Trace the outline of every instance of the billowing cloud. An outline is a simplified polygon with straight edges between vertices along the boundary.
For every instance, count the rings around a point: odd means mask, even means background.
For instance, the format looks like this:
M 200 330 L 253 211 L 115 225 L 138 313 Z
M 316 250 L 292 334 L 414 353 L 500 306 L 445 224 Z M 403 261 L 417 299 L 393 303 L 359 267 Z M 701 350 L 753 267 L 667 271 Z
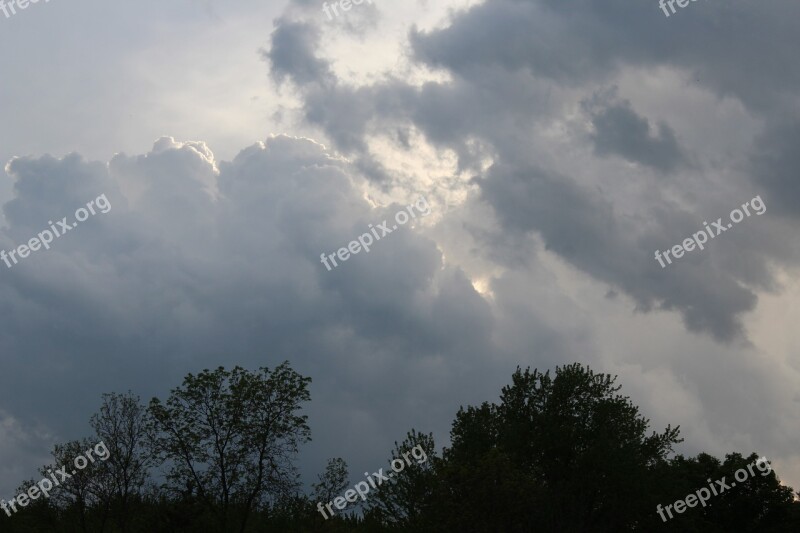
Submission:
M 187 373 L 218 365 L 273 366 L 286 359 L 315 379 L 313 413 L 319 435 L 374 433 L 385 446 L 376 446 L 369 438 L 352 446 L 380 462 L 386 445 L 413 425 L 445 425 L 458 403 L 447 391 L 468 381 L 480 388 L 491 345 L 493 322 L 488 306 L 459 268 L 444 265 L 441 253 L 418 224 L 401 227 L 329 272 L 320 261 L 320 253 L 332 254 L 418 198 L 375 208 L 362 196 L 354 169 L 311 140 L 279 136 L 243 149 L 233 161 L 217 161 L 204 143 L 161 138 L 149 153 L 137 156 L 118 154 L 106 166 L 76 156 L 14 159 L 8 166 L 18 196 L 4 207 L 8 226 L 0 240 L 7 251 L 47 227 L 47 220 L 67 215 L 104 192 L 112 205 L 108 213 L 93 216 L 54 241 L 49 250 L 40 249 L 1 274 L 0 334 L 7 350 L 0 386 L 0 404 L 18 406 L 11 416 L 22 420 L 49 411 L 58 398 L 71 398 L 70 414 L 45 419 L 54 435 L 74 435 L 96 408 L 102 392 L 132 389 L 144 396 L 163 395 Z M 406 409 L 398 420 L 386 420 L 396 398 L 427 405 L 422 416 Z M 19 390 L 30 391 L 24 403 L 20 403 Z M 364 413 L 357 421 L 346 414 L 354 411 Z M 431 212 L 441 207 L 430 197 Z
M 713 251 L 691 257 L 663 272 L 653 257 L 656 249 L 666 250 L 703 228 L 703 221 L 715 220 L 759 192 L 740 170 L 746 154 L 726 167 L 730 176 L 724 196 L 729 203 L 721 202 L 717 181 L 719 153 L 688 165 L 688 150 L 679 144 L 678 134 L 666 118 L 644 119 L 622 93 L 617 100 L 598 98 L 598 84 L 604 86 L 629 69 L 678 68 L 689 77 L 699 60 L 716 61 L 712 50 L 686 57 L 652 37 L 664 32 L 664 21 L 641 6 L 625 6 L 626 14 L 618 22 L 610 16 L 623 8 L 617 1 L 602 9 L 585 2 L 572 3 L 583 15 L 577 18 L 552 2 L 490 1 L 455 14 L 447 27 L 426 32 L 411 31 L 410 44 L 419 65 L 446 70 L 450 80 L 415 85 L 393 78 L 366 86 L 354 86 L 319 74 L 311 84 L 305 65 L 325 62 L 323 50 L 303 47 L 305 59 L 293 74 L 273 60 L 272 71 L 292 79 L 301 91 L 306 122 L 323 129 L 339 150 L 352 155 L 362 168 L 379 169 L 370 176 L 381 184 L 387 181 L 378 153 L 368 147 L 368 140 L 383 131 L 410 126 L 417 128 L 431 145 L 457 153 L 460 170 L 476 172 L 481 197 L 493 206 L 505 231 L 537 233 L 550 249 L 581 270 L 634 298 L 638 310 L 678 310 L 689 330 L 709 333 L 719 340 L 746 339 L 741 317 L 757 305 L 756 291 L 775 285 L 765 265 L 776 247 L 776 223 L 767 234 L 763 219 L 714 243 Z M 624 172 L 639 174 L 637 188 L 620 196 L 600 159 L 612 154 L 639 165 Z M 756 234 L 761 255 L 748 258 L 745 266 L 730 264 L 726 259 Z M 716 16 L 704 5 L 693 14 L 698 18 L 718 16 L 735 18 L 753 8 L 738 2 Z M 281 50 L 285 32 L 303 35 L 308 31 L 294 22 L 282 25 L 273 35 L 273 48 Z M 653 33 L 633 32 L 613 27 L 637 16 Z M 561 150 L 574 151 L 578 159 L 596 168 L 573 168 L 569 161 L 550 156 Z M 757 113 L 765 109 L 742 87 L 738 96 Z M 665 172 L 679 172 L 679 176 L 664 187 L 654 183 Z M 693 25 L 670 20 L 677 32 L 698 33 Z M 696 80 L 707 89 L 723 80 Z M 488 159 L 497 163 L 484 173 L 481 163 Z M 770 259 L 784 262 L 788 257 L 778 252 Z M 591 123 L 592 132 L 585 132 L 580 121 Z M 561 128 L 562 135 L 544 133 Z M 679 52 L 687 44 L 675 43 Z

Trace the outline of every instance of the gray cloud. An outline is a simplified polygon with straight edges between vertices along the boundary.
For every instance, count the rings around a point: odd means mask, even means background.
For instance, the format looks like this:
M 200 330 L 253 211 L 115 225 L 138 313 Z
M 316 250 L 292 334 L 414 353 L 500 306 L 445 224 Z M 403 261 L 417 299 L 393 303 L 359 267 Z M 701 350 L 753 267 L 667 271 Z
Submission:
M 262 52 L 265 58 L 271 62 L 271 73 L 278 82 L 288 77 L 300 84 L 323 81 L 330 78 L 331 74 L 326 62 L 315 57 L 315 50 L 319 47 L 320 31 L 316 26 L 302 22 L 292 21 L 285 18 L 281 18 L 275 21 L 276 28 L 272 34 L 270 50 Z
M 111 212 L 94 217 L 55 241 L 51 249 L 34 253 L 0 277 L 0 334 L 8 351 L 0 381 L 0 405 L 16 405 L 10 416 L 22 421 L 38 415 L 55 436 L 42 441 L 79 436 L 103 392 L 133 389 L 142 396 L 163 395 L 188 372 L 216 365 L 272 366 L 289 357 L 297 368 L 315 378 L 312 420 L 325 449 L 310 448 L 313 458 L 304 463 L 307 475 L 319 471 L 337 434 L 375 431 L 375 437 L 353 444 L 352 452 L 378 463 L 393 441 L 412 426 L 445 428 L 460 399 L 452 391 L 467 382 L 487 395 L 485 354 L 492 353 L 493 320 L 487 305 L 460 270 L 445 265 L 434 242 L 409 228 L 401 228 L 329 273 L 320 262 L 320 252 L 332 252 L 403 207 L 399 203 L 376 209 L 369 206 L 357 188 L 358 173 L 311 140 L 278 136 L 244 149 L 233 161 L 216 161 L 204 143 L 159 139 L 150 153 L 136 156 L 117 154 L 108 166 L 76 156 L 15 159 L 8 167 L 18 196 L 4 207 L 9 225 L 0 239 L 6 250 L 36 234 L 50 217 L 70 213 L 105 190 L 112 205 Z M 397 397 L 440 406 L 421 413 L 404 408 L 402 416 L 384 419 Z M 70 398 L 69 414 L 51 408 L 61 398 Z M 460 370 L 438 365 L 439 360 L 459 361 Z M 358 420 L 346 417 L 346 413 L 362 412 Z M 19 390 L 30 391 L 20 403 Z
M 697 261 L 680 265 L 683 270 L 671 269 L 663 270 L 653 259 L 649 244 L 653 242 L 664 242 L 665 234 L 653 231 L 643 232 L 617 215 L 612 204 L 595 198 L 572 183 L 568 178 L 551 174 L 536 168 L 517 170 L 496 166 L 491 169 L 481 187 L 483 196 L 494 208 L 505 227 L 518 232 L 537 231 L 548 248 L 584 271 L 625 291 L 636 301 L 638 309 L 648 311 L 655 307 L 680 311 L 689 330 L 711 332 L 718 340 L 727 341 L 743 335 L 738 315 L 755 307 L 756 299 L 752 291 L 742 288 L 733 277 L 712 267 L 706 262 Z M 689 235 L 690 227 L 684 224 L 685 232 L 678 235 Z M 662 212 L 665 221 L 672 214 Z
M 775 206 L 775 213 L 784 214 L 796 218 L 800 213 L 800 154 L 797 148 L 800 141 L 800 119 L 792 122 L 778 122 L 771 126 L 758 140 L 753 149 L 750 162 L 752 175 L 755 182 L 765 188 L 765 197 L 771 206 Z
M 669 65 L 684 68 L 693 73 L 696 81 L 721 95 L 732 94 L 759 110 L 775 110 L 789 102 L 800 80 L 800 70 L 792 59 L 790 50 L 797 46 L 799 37 L 790 21 L 797 17 L 800 7 L 790 0 L 775 1 L 769 8 L 743 0 L 733 0 L 720 6 L 710 2 L 697 2 L 677 16 L 664 17 L 657 4 L 610 0 L 601 5 L 591 0 L 560 1 L 556 0 L 491 0 L 454 15 L 449 28 L 427 32 L 411 31 L 411 43 L 418 58 L 432 65 L 440 66 L 464 75 L 480 66 L 501 66 L 508 70 L 529 69 L 537 75 L 570 85 L 607 80 L 626 65 L 637 66 Z M 765 79 L 772 82 L 766 85 L 757 81 Z M 501 32 L 505 39 L 496 39 Z
M 627 293 L 641 312 L 657 309 L 679 312 L 688 330 L 708 333 L 724 343 L 747 338 L 740 318 L 757 306 L 756 290 L 775 286 L 764 264 L 770 258 L 786 262 L 789 258 L 776 250 L 777 234 L 742 230 L 714 243 L 714 247 L 662 272 L 653 257 L 655 249 L 667 249 L 702 228 L 703 221 L 726 213 L 753 193 L 740 183 L 731 183 L 728 205 L 712 193 L 713 163 L 690 164 L 673 128 L 662 120 L 651 121 L 639 115 L 625 97 L 598 99 L 598 84 L 605 86 L 626 67 L 681 67 L 690 71 L 703 61 L 715 61 L 714 50 L 699 50 L 690 57 L 682 53 L 688 44 L 661 40 L 665 22 L 642 6 L 613 1 L 602 8 L 586 2 L 573 3 L 582 16 L 567 15 L 557 3 L 496 0 L 456 13 L 447 27 L 423 33 L 412 29 L 410 43 L 416 60 L 449 71 L 453 80 L 413 86 L 394 78 L 367 86 L 352 86 L 320 77 L 321 83 L 310 84 L 297 77 L 307 122 L 323 129 L 337 148 L 353 156 L 372 179 L 383 184 L 389 180 L 367 146 L 367 139 L 383 130 L 414 125 L 432 145 L 458 153 L 460 171 L 476 171 L 487 157 L 497 162 L 491 171 L 475 180 L 482 198 L 492 206 L 506 232 L 539 234 L 549 249 L 591 276 Z M 591 162 L 590 146 L 597 160 L 612 153 L 661 173 L 692 172 L 692 181 L 680 174 L 675 181 L 683 191 L 660 189 L 654 184 L 622 207 L 609 188 L 593 185 L 589 172 L 549 168 L 536 160 L 553 151 L 539 134 L 577 105 L 588 111 L 595 131 L 584 139 L 579 134 L 569 141 Z M 693 11 L 697 18 L 717 16 L 732 20 L 753 8 L 737 1 L 716 16 L 705 5 Z M 767 112 L 763 102 L 729 79 L 725 81 L 754 113 Z M 693 24 L 669 20 L 671 36 L 690 35 L 705 41 Z M 747 257 L 746 263 L 732 264 L 727 261 L 746 242 L 765 254 Z M 699 85 L 715 85 L 723 80 L 706 77 Z M 677 194 L 684 197 L 684 205 L 667 200 Z M 653 179 L 645 172 L 638 181 Z
M 587 103 L 595 130 L 591 136 L 596 154 L 601 156 L 616 155 L 662 172 L 671 172 L 686 161 L 683 151 L 679 146 L 674 131 L 665 122 L 661 122 L 655 127 L 645 118 L 638 115 L 627 101 L 617 102 L 595 102 Z

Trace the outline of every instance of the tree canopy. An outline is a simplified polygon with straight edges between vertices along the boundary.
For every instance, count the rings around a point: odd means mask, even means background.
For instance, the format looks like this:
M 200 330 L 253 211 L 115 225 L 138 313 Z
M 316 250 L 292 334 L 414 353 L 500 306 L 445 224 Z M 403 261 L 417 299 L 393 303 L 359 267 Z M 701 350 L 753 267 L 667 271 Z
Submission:
M 769 464 L 757 454 L 730 452 L 721 460 L 703 452 L 692 458 L 674 453 L 681 440 L 679 426 L 655 430 L 626 395 L 615 377 L 575 363 L 544 372 L 518 368 L 496 402 L 459 408 L 452 425 L 449 445 L 437 450 L 433 435 L 411 429 L 390 453 L 383 467 L 405 461 L 406 468 L 370 488 L 364 479 L 351 480 L 345 460 L 333 456 L 308 492 L 298 481 L 296 458 L 302 444 L 310 440 L 311 430 L 301 409 L 310 400 L 309 381 L 285 363 L 271 369 L 217 368 L 190 375 L 163 400 L 154 397 L 146 408 L 134 393 L 104 395 L 99 411 L 90 418 L 96 436 L 53 446 L 53 463 L 40 469 L 43 477 L 102 440 L 110 456 L 93 462 L 55 490 L 9 517 L 0 512 L 1 532 L 259 532 L 263 531 L 332 532 L 459 532 L 476 533 L 673 531 L 704 532 L 795 532 L 800 530 L 800 505 L 792 488 L 783 485 Z M 359 482 L 365 495 L 331 516 L 319 512 L 320 506 L 346 494 Z M 705 489 L 709 493 L 700 505 L 680 506 L 676 504 Z M 710 494 L 718 479 L 740 481 L 717 494 Z M 669 520 L 661 510 L 672 504 Z M 21 485 L 20 492 L 36 482 L 32 480 Z

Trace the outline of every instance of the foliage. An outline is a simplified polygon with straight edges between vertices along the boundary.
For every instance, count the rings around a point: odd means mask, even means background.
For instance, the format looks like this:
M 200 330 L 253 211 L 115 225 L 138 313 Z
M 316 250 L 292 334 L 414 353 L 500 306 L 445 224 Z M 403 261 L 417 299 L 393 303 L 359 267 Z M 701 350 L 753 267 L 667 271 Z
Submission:
M 139 532 L 154 533 L 265 532 L 505 532 L 758 532 L 779 533 L 800 530 L 800 507 L 791 488 L 782 485 L 775 471 L 761 472 L 710 500 L 707 505 L 688 509 L 665 523 L 656 512 L 656 506 L 673 503 L 725 476 L 731 481 L 735 471 L 758 459 L 757 455 L 728 454 L 721 460 L 704 453 L 695 457 L 673 456 L 673 447 L 681 441 L 678 427 L 650 432 L 649 423 L 616 384 L 616 378 L 577 364 L 556 368 L 554 373 L 517 369 L 497 402 L 459 408 L 452 426 L 450 445 L 437 454 L 433 436 L 412 430 L 393 449 L 387 465 L 417 447 L 426 459 L 412 462 L 390 480 L 370 491 L 361 513 L 338 514 L 326 521 L 317 510 L 317 502 L 327 503 L 352 486 L 344 459 L 331 459 L 308 496 L 299 489 L 294 461 L 300 445 L 310 439 L 310 429 L 300 412 L 309 395 L 310 378 L 300 376 L 285 363 L 272 370 L 216 369 L 188 375 L 163 403 L 154 398 L 146 410 L 133 393 L 104 395 L 100 411 L 91 418 L 97 437 L 54 446 L 53 464 L 42 468 L 42 475 L 68 464 L 101 439 L 112 453 L 108 461 L 92 463 L 53 492 L 50 499 L 39 499 L 9 518 L 0 511 L 0 532 Z
M 189 374 L 181 387 L 173 390 L 165 404 L 154 398 L 148 408 L 151 416 L 150 432 L 152 449 L 162 461 L 171 464 L 167 477 L 170 489 L 175 495 L 185 490 L 190 495 L 196 494 L 214 516 L 221 531 L 228 531 L 232 523 L 238 521 L 238 530 L 244 531 L 251 512 L 265 503 L 267 496 L 285 495 L 297 487 L 296 473 L 292 462 L 300 444 L 310 439 L 310 430 L 306 422 L 307 417 L 298 414 L 302 403 L 310 400 L 308 385 L 310 380 L 293 371 L 286 362 L 271 371 L 265 368 L 252 373 L 240 367 L 228 371 L 221 367 L 213 371 L 205 370 L 196 376 Z

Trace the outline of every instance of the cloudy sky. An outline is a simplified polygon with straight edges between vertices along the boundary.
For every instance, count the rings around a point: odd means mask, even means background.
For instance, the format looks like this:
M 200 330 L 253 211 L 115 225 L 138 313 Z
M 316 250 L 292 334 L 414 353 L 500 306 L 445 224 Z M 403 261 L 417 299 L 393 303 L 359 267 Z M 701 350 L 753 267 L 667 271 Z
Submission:
M 313 439 L 300 456 L 303 479 L 310 483 L 329 457 L 345 457 L 353 475 L 385 465 L 392 444 L 413 427 L 445 444 L 457 407 L 495 399 L 517 365 L 544 368 L 577 361 L 619 376 L 624 389 L 657 429 L 680 424 L 683 454 L 755 451 L 770 458 L 785 482 L 800 488 L 800 334 L 800 234 L 800 74 L 797 0 L 710 0 L 694 2 L 667 18 L 654 0 L 373 0 L 328 19 L 319 0 L 195 0 L 112 2 L 101 0 L 53 0 L 0 19 L 0 203 L 3 207 L 0 249 L 11 250 L 104 193 L 112 206 L 12 267 L 0 266 L 0 497 L 6 498 L 46 460 L 53 444 L 89 434 L 87 421 L 104 392 L 133 390 L 144 398 L 163 397 L 188 373 L 219 365 L 274 366 L 285 359 L 313 380 L 308 410 Z M 330 254 L 422 196 L 432 211 L 329 272 L 320 262 L 320 253 Z M 662 269 L 655 257 L 757 196 L 766 207 Z

